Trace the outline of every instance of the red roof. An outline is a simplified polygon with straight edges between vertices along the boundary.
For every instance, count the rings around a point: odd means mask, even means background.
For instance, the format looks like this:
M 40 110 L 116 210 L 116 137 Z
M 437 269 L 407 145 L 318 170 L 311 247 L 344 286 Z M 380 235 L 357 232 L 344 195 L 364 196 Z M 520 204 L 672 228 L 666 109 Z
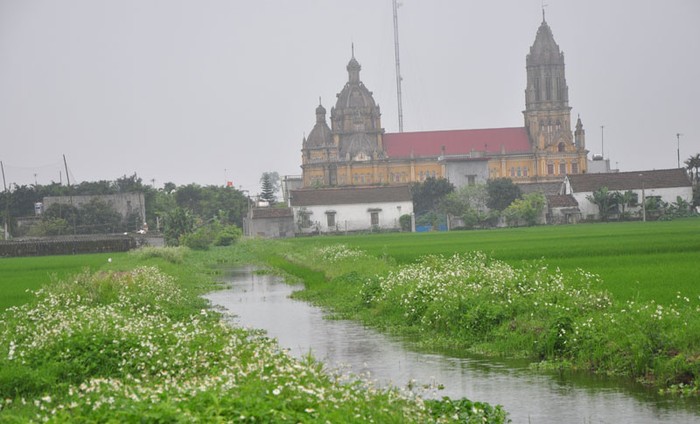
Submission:
M 416 157 L 442 156 L 442 146 L 445 147 L 445 155 L 459 155 L 468 154 L 473 151 L 486 152 L 496 154 L 501 152 L 501 147 L 505 148 L 506 153 L 516 153 L 527 152 L 531 150 L 527 133 L 524 127 L 509 128 L 477 129 L 394 133 L 388 133 L 383 136 L 384 149 L 390 158 L 410 157 L 412 153 Z

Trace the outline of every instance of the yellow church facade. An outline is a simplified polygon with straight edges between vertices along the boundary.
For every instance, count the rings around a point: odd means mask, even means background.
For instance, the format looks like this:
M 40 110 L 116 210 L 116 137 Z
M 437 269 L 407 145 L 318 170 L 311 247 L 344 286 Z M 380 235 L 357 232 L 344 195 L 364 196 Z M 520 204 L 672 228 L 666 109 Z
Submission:
M 414 132 L 386 133 L 381 125 L 381 113 L 371 93 L 359 78 L 361 67 L 353 55 L 347 66 L 348 81 L 337 96 L 337 101 L 330 114 L 330 127 L 326 119 L 326 110 L 320 103 L 316 110 L 316 123 L 309 135 L 303 139 L 302 156 L 303 187 L 357 186 L 403 184 L 422 181 L 429 177 L 455 179 L 468 183 L 479 182 L 492 178 L 507 177 L 518 183 L 560 181 L 567 175 L 586 173 L 587 153 L 585 146 L 585 133 L 579 118 L 572 133 L 563 54 L 556 43 L 547 22 L 543 19 L 526 60 L 527 81 L 523 127 Z

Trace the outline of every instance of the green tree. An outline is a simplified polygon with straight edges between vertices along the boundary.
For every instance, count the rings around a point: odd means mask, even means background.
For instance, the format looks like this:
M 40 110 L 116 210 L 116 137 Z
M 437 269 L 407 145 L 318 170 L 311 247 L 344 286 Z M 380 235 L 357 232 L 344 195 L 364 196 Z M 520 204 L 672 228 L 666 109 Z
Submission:
M 165 215 L 163 224 L 164 228 L 164 236 L 166 244 L 172 246 L 179 246 L 180 237 L 185 234 L 188 234 L 194 231 L 195 223 L 195 219 L 189 211 L 181 207 L 177 207 Z
M 529 226 L 536 225 L 544 210 L 546 201 L 543 194 L 535 192 L 524 195 L 521 199 L 515 199 L 503 212 L 510 225 L 518 225 L 519 222 L 523 221 Z
M 430 177 L 419 183 L 415 183 L 411 185 L 411 191 L 413 202 L 415 215 L 422 215 L 428 212 L 439 212 L 441 203 L 445 197 L 455 189 L 454 185 L 447 180 L 442 178 L 434 178 Z
M 88 203 L 81 206 L 79 210 L 78 232 L 82 234 L 114 233 L 120 231 L 122 227 L 122 216 L 108 203 L 98 198 L 92 198 Z
M 277 190 L 276 185 L 276 179 L 278 182 L 279 178 L 277 172 L 264 172 L 260 179 L 261 186 L 261 190 L 260 199 L 267 202 L 271 205 L 275 204 L 276 200 L 276 196 L 275 194 Z
M 488 199 L 487 204 L 488 208 L 500 211 L 502 211 L 508 207 L 513 201 L 521 196 L 521 192 L 520 187 L 513 183 L 513 181 L 509 178 L 495 178 L 487 181 L 487 187 Z
M 600 219 L 603 221 L 607 221 L 611 213 L 617 210 L 618 202 L 617 197 L 614 193 L 609 191 L 607 187 L 601 187 L 601 188 L 593 192 L 592 195 L 587 196 L 587 199 L 598 206 Z
M 638 202 L 638 195 L 635 191 L 628 190 L 623 193 L 617 191 L 613 193 L 614 199 L 617 204 L 621 209 L 621 215 L 623 219 L 628 217 L 629 214 L 625 211 L 627 207 L 632 207 L 637 206 Z
M 690 157 L 684 162 L 687 168 L 690 175 L 691 180 L 694 185 L 697 185 L 700 181 L 700 153 Z

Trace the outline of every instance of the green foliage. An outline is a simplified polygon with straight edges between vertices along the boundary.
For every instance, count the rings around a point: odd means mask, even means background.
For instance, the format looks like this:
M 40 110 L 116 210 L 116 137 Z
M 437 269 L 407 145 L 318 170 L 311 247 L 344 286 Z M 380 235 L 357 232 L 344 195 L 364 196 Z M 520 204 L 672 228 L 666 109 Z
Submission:
M 260 199 L 272 205 L 276 204 L 276 197 L 275 193 L 278 191 L 279 179 L 279 175 L 275 172 L 264 172 L 260 178 L 261 188 L 261 192 Z
M 92 198 L 89 203 L 82 205 L 79 210 L 78 232 L 82 234 L 99 234 L 120 232 L 122 225 L 122 216 L 108 203 L 98 198 Z
M 612 213 L 613 213 L 617 210 L 619 198 L 614 192 L 610 192 L 607 187 L 601 187 L 601 188 L 592 193 L 592 195 L 587 196 L 587 199 L 598 206 L 599 210 L 599 218 L 603 221 L 607 221 Z
M 139 260 L 144 260 L 154 258 L 161 258 L 171 263 L 178 264 L 182 263 L 187 252 L 187 248 L 183 246 L 173 247 L 160 247 L 146 246 L 128 252 L 128 255 L 138 259 Z
M 179 240 L 179 244 L 197 250 L 208 250 L 214 242 L 216 235 L 215 229 L 210 226 L 203 226 L 198 228 L 193 232 L 181 234 Z
M 487 205 L 489 209 L 502 211 L 510 205 L 513 201 L 521 196 L 520 187 L 513 183 L 512 179 L 506 178 L 488 179 L 486 188 L 488 195 Z
M 191 213 L 187 210 L 179 207 L 177 207 L 165 216 L 163 224 L 163 232 L 166 244 L 170 246 L 178 246 L 180 242 L 180 237 L 185 234 L 191 233 L 194 229 L 195 220 Z
M 215 237 L 214 241 L 214 245 L 219 246 L 227 246 L 231 245 L 235 243 L 241 238 L 242 234 L 241 229 L 234 225 L 224 225 L 218 232 Z
M 441 203 L 448 194 L 454 191 L 454 185 L 444 178 L 437 178 L 429 177 L 420 183 L 415 183 L 411 185 L 411 191 L 414 207 L 414 212 L 417 216 L 422 215 L 428 212 L 437 212 L 440 208 Z
M 487 210 L 488 194 L 486 185 L 475 185 L 471 186 L 467 185 L 461 187 L 447 195 L 443 203 L 444 210 L 448 213 L 454 216 L 459 216 L 469 211 L 480 212 L 484 212 Z
M 412 228 L 412 219 L 411 215 L 407 214 L 404 214 L 399 217 L 399 222 L 401 230 L 402 231 L 406 232 L 410 232 Z
M 51 236 L 71 234 L 73 233 L 72 227 L 64 218 L 56 218 L 46 217 L 37 224 L 31 227 L 28 234 L 30 236 L 36 237 L 45 236 Z
M 531 193 L 523 196 L 522 199 L 515 199 L 503 212 L 510 225 L 516 226 L 521 222 L 525 222 L 526 225 L 531 226 L 536 225 L 540 219 L 545 208 L 546 199 L 541 193 Z
M 700 183 L 700 153 L 693 155 L 691 156 L 684 162 L 689 173 L 692 182 L 695 187 Z

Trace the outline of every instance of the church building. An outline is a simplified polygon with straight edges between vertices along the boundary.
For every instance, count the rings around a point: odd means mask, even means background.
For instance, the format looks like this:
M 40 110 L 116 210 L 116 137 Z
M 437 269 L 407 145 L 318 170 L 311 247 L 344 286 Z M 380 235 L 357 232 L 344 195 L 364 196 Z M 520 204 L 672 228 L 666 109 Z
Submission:
M 527 85 L 525 89 L 524 127 L 386 133 L 381 125 L 381 114 L 371 92 L 360 80 L 361 66 L 353 54 L 347 66 L 348 81 L 337 96 L 336 104 L 330 110 L 330 127 L 327 121 L 327 111 L 320 103 L 316 110 L 316 122 L 308 137 L 303 138 L 302 155 L 303 188 L 344 186 L 393 185 L 424 181 L 427 177 L 446 178 L 458 185 L 484 183 L 486 179 L 507 177 L 518 183 L 540 183 L 563 180 L 566 175 L 587 173 L 587 154 L 584 129 L 579 117 L 572 132 L 571 117 L 565 73 L 564 55 L 555 41 L 552 32 L 543 15 L 543 19 L 526 60 Z

